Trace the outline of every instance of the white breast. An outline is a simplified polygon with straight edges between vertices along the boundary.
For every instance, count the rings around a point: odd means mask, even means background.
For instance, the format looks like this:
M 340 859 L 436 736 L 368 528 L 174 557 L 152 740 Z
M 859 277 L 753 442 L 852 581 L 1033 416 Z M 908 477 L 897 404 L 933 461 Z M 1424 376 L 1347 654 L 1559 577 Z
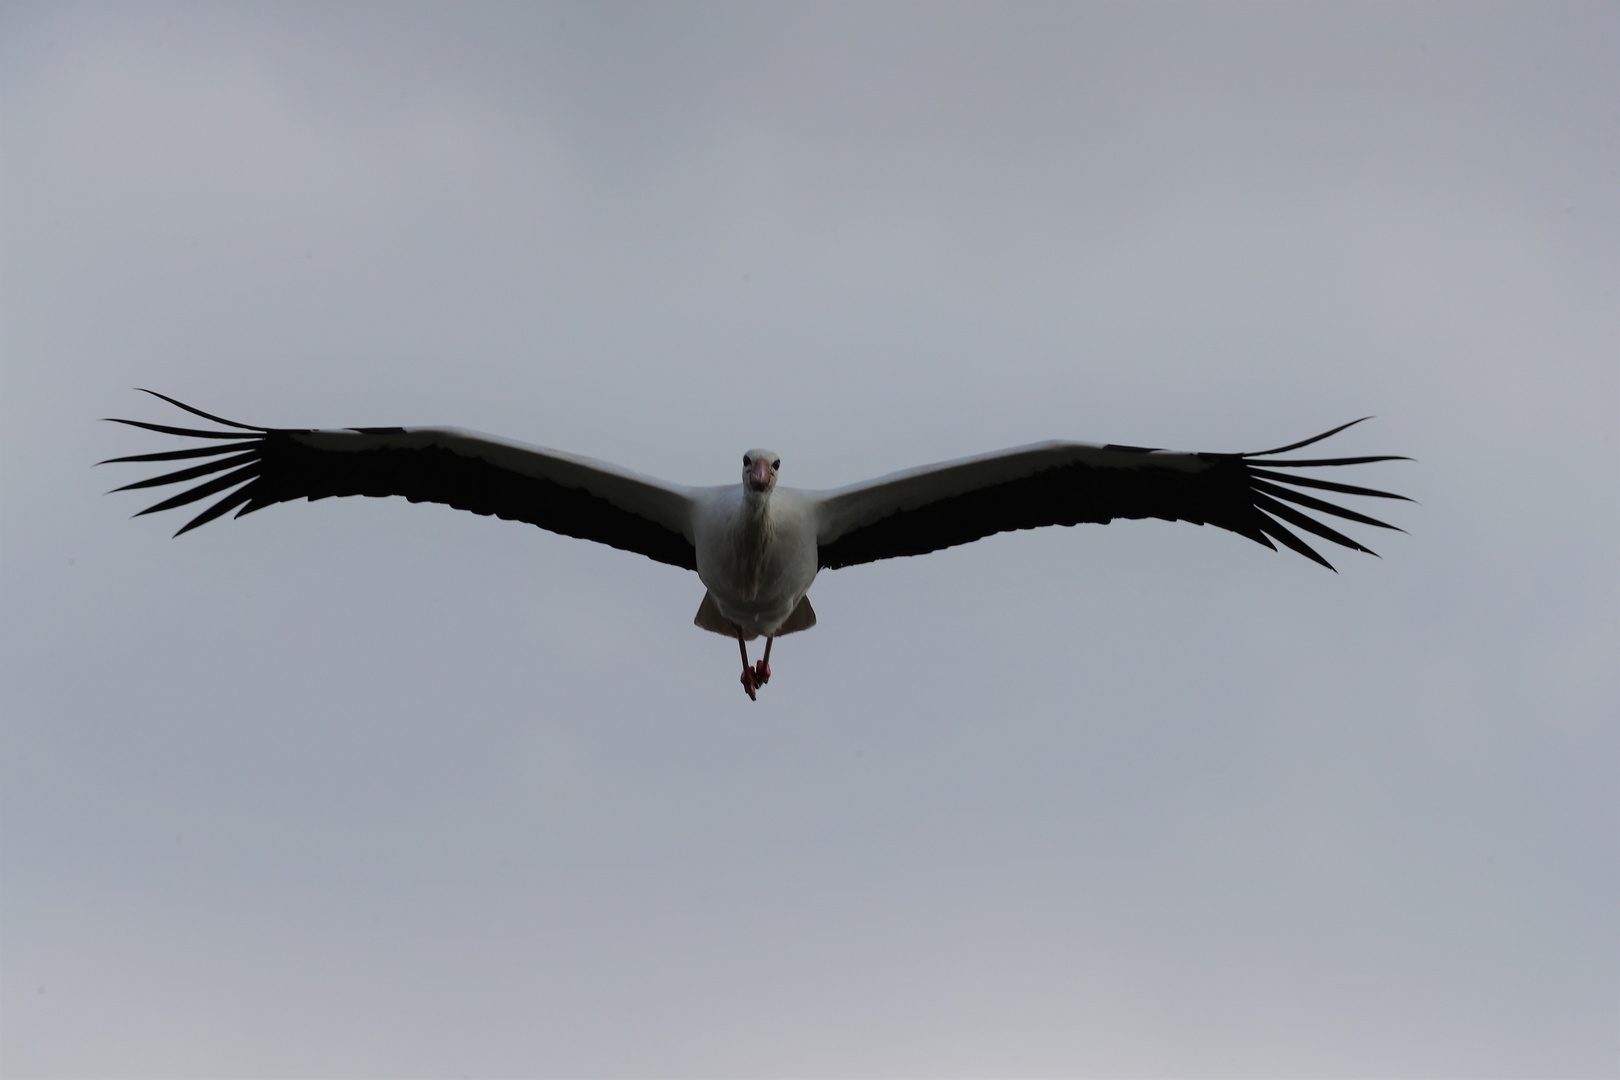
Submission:
M 763 504 L 764 516 L 758 514 L 759 502 L 749 499 L 740 484 L 700 491 L 693 520 L 698 575 L 724 616 L 741 627 L 746 638 L 774 634 L 809 589 L 817 573 L 815 503 L 794 489 L 777 487 Z

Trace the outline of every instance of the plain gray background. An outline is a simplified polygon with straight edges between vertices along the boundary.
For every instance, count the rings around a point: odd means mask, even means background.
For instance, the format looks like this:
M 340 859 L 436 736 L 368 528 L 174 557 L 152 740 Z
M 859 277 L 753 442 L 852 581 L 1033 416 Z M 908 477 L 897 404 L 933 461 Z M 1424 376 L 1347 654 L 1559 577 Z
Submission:
M 1620 9 L 1611 4 L 301 5 L 9 3 L 0 11 L 4 722 L 0 753 L 0 1064 L 7 1075 L 1613 1075 L 1620 1057 L 1616 463 Z M 287 505 L 171 540 L 179 515 L 128 519 L 152 499 L 101 492 L 150 472 L 92 462 L 174 443 L 97 417 L 184 421 L 141 385 L 243 421 L 289 427 L 450 423 L 603 458 L 688 484 L 732 481 L 748 446 L 778 449 L 785 483 L 814 488 L 1049 437 L 1213 450 L 1260 450 L 1375 412 L 1329 451 L 1416 456 L 1337 478 L 1404 491 L 1421 505 L 1379 504 L 1409 535 L 1352 527 L 1383 559 L 1330 550 L 1340 574 L 1216 530 L 1150 521 L 1006 535 L 944 553 L 824 574 L 812 592 L 821 626 L 785 640 L 757 705 L 739 691 L 734 646 L 689 624 L 703 592 L 694 575 L 529 527 L 390 499 Z

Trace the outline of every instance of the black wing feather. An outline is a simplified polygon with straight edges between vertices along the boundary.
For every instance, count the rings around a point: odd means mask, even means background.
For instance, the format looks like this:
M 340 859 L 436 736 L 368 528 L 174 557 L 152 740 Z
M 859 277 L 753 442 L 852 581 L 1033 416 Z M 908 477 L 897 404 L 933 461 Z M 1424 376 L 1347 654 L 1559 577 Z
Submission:
M 1263 494 L 1254 495 L 1255 505 L 1263 511 L 1292 525 L 1344 547 L 1377 556 L 1375 552 L 1326 525 L 1279 501 Z
M 192 488 L 139 512 L 138 516 L 164 511 L 188 504 L 251 479 L 258 470 L 260 464 L 256 462 L 238 469 L 222 477 L 218 477 Z
M 1320 512 L 1377 527 L 1399 531 L 1404 531 L 1397 527 L 1368 516 L 1286 488 L 1278 485 L 1251 478 L 1251 488 L 1257 492 L 1263 492 L 1274 497 Z
M 1331 570 L 1337 571 L 1329 562 L 1296 535 L 1278 522 L 1261 512 L 1259 516 L 1263 522 L 1261 530 L 1298 553 Z
M 1408 457 L 1396 455 L 1371 456 L 1325 459 L 1306 459 L 1286 461 L 1274 461 L 1256 462 L 1268 468 L 1291 468 L 1352 465 L 1397 460 L 1412 460 Z
M 124 485 L 112 490 L 117 491 L 133 490 L 165 485 L 193 479 L 252 461 L 257 460 L 259 455 L 255 450 L 245 453 L 195 466 L 157 477 Z
M 402 496 L 412 502 L 434 502 L 479 514 L 527 522 L 557 533 L 596 541 L 686 569 L 696 569 L 695 550 L 683 535 L 580 489 L 523 474 L 440 447 L 386 447 L 353 451 L 328 451 L 301 442 L 294 436 L 312 434 L 308 429 L 248 429 L 262 433 L 244 442 L 242 430 L 225 433 L 171 427 L 138 421 L 116 420 L 136 427 L 189 437 L 239 440 L 228 447 L 194 449 L 120 458 L 111 461 L 157 461 L 243 450 L 239 455 L 128 485 L 130 489 L 186 482 L 241 463 L 243 467 L 208 480 L 140 512 L 146 514 L 176 508 L 242 484 L 181 528 L 176 537 L 236 508 L 238 517 L 280 502 L 350 496 Z M 156 395 L 190 412 L 242 429 L 249 427 L 217 418 L 161 395 Z M 387 434 L 401 429 L 352 429 L 358 433 Z
M 1327 481 L 1316 478 L 1274 473 L 1250 465 L 1249 476 L 1273 480 L 1288 484 L 1363 496 L 1401 500 L 1411 502 L 1410 498 L 1401 495 L 1368 488 Z
M 190 521 L 175 533 L 176 537 L 192 530 L 228 512 L 245 501 L 250 497 L 244 487 L 231 492 Z
M 264 432 L 270 429 L 253 425 L 246 425 L 217 416 L 185 404 L 169 396 L 148 389 L 138 388 L 142 392 L 149 394 L 192 414 L 222 425 L 251 431 Z
M 1370 416 L 1361 418 L 1340 425 L 1325 432 L 1294 443 L 1264 451 L 1252 452 L 1238 456 L 1247 457 L 1265 457 L 1296 450 L 1326 439 L 1336 434 L 1371 418 Z
M 124 456 L 106 460 L 97 464 L 163 461 L 222 455 L 235 451 L 255 448 L 259 444 L 255 441 L 245 441 L 230 444 L 206 446 L 181 450 Z
M 845 533 L 819 549 L 822 568 L 844 567 L 891 557 L 920 554 L 965 543 L 999 532 L 1084 522 L 1105 523 L 1118 518 L 1180 520 L 1229 530 L 1275 550 L 1273 539 L 1328 568 L 1333 566 L 1287 525 L 1359 551 L 1372 552 L 1350 538 L 1278 500 L 1284 499 L 1312 510 L 1383 528 L 1395 527 L 1362 514 L 1279 486 L 1284 484 L 1386 498 L 1406 498 L 1386 492 L 1264 470 L 1278 467 L 1335 466 L 1407 459 L 1391 455 L 1309 460 L 1276 460 L 1267 456 L 1311 445 L 1361 421 L 1354 421 L 1305 440 L 1256 454 L 1196 454 L 1208 467 L 1196 472 L 1150 465 L 1127 468 L 1072 462 L 898 512 Z M 1151 454 L 1147 448 L 1108 445 L 1105 451 Z
M 213 432 L 197 429 L 183 428 L 118 418 L 104 418 L 110 421 L 162 433 L 198 438 L 221 439 L 243 439 L 243 432 Z

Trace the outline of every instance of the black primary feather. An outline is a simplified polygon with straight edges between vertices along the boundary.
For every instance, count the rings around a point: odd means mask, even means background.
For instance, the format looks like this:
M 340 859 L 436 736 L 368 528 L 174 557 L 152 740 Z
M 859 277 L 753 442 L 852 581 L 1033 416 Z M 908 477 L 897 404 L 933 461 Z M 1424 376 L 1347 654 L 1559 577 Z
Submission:
M 1005 531 L 1123 519 L 1157 518 L 1218 526 L 1275 549 L 1273 540 L 1332 570 L 1333 566 L 1286 525 L 1358 551 L 1376 553 L 1286 503 L 1382 528 L 1397 527 L 1279 485 L 1296 485 L 1349 494 L 1410 501 L 1402 495 L 1266 470 L 1281 467 L 1336 466 L 1405 459 L 1394 455 L 1310 460 L 1278 460 L 1269 456 L 1296 450 L 1329 437 L 1361 421 L 1357 420 L 1287 446 L 1249 454 L 1198 454 L 1211 466 L 1197 473 L 1139 464 L 1115 468 L 1078 462 L 1055 466 L 1022 478 L 981 488 L 891 515 L 847 533 L 820 549 L 820 566 L 834 568 L 943 549 Z M 1105 450 L 1136 455 L 1153 453 L 1152 448 L 1109 444 Z
M 221 433 L 109 417 L 114 422 L 183 437 L 236 440 L 226 445 L 120 457 L 101 463 L 162 461 L 214 456 L 215 460 L 114 489 L 128 490 L 184 483 L 231 469 L 141 511 L 137 516 L 177 508 L 225 491 L 224 495 L 176 531 L 176 537 L 234 510 L 237 518 L 280 502 L 350 496 L 402 496 L 412 502 L 436 502 L 469 512 L 527 522 L 557 533 L 597 541 L 687 569 L 696 569 L 695 551 L 685 536 L 582 490 L 520 473 L 440 447 L 382 447 L 352 451 L 328 451 L 299 442 L 294 436 L 314 433 L 309 429 L 275 429 L 251 427 L 208 414 L 169 397 L 146 391 L 188 412 L 239 430 Z M 402 428 L 354 428 L 355 435 L 385 435 L 403 432 Z

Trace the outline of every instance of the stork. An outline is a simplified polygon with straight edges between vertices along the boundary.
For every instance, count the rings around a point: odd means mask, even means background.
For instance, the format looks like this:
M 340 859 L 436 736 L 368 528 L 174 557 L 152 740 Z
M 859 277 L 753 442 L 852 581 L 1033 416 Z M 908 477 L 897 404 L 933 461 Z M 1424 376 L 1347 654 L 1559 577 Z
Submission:
M 106 463 L 201 462 L 114 489 L 120 491 L 197 482 L 136 516 L 164 511 L 221 496 L 175 532 L 176 537 L 234 510 L 236 518 L 279 502 L 340 496 L 398 496 L 529 523 L 559 534 L 591 540 L 695 572 L 706 589 L 694 625 L 736 639 L 742 658 L 741 685 L 751 700 L 770 678 L 773 640 L 817 624 L 807 593 L 819 571 L 941 550 L 1009 530 L 1148 517 L 1214 525 L 1276 550 L 1277 542 L 1332 570 L 1332 566 L 1289 526 L 1355 551 L 1376 554 L 1303 510 L 1386 529 L 1398 527 L 1298 490 L 1303 488 L 1364 497 L 1405 500 L 1405 496 L 1284 471 L 1407 459 L 1392 455 L 1306 459 L 1277 457 L 1328 438 L 1361 420 L 1288 445 L 1252 453 L 1186 453 L 1136 446 L 1050 441 L 929 465 L 830 490 L 810 491 L 778 485 L 781 457 L 760 447 L 743 454 L 740 483 L 709 487 L 680 486 L 602 461 L 451 427 L 268 428 L 229 421 L 155 392 L 144 391 L 227 430 L 209 430 L 114 418 L 113 422 L 206 442 L 181 449 L 111 458 Z M 761 659 L 750 665 L 747 643 L 765 638 Z

